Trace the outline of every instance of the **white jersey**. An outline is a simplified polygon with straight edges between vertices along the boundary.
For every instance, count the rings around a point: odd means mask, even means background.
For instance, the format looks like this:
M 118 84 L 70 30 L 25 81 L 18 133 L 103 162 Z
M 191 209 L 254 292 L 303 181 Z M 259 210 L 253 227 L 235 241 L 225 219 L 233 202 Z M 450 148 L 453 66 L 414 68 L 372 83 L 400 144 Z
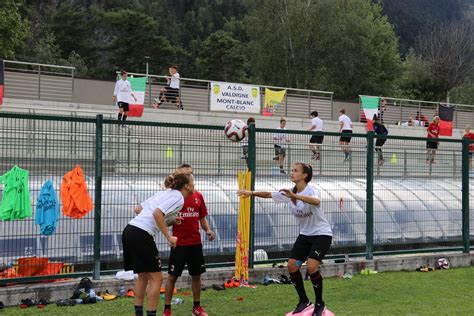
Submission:
M 273 134 L 273 138 L 274 142 L 275 145 L 279 145 L 280 147 L 284 148 L 286 143 L 290 141 L 288 134 L 284 132 L 278 132 Z M 286 128 L 282 128 L 280 127 L 276 129 L 278 129 L 283 131 Z
M 153 196 L 142 203 L 141 202 L 142 211 L 128 223 L 131 225 L 143 229 L 153 236 L 157 235 L 160 231 L 152 214 L 159 208 L 165 215 L 181 210 L 184 204 L 184 198 L 180 191 L 176 190 L 168 189 L 167 190 L 158 192 Z
M 351 120 L 347 115 L 343 114 L 339 117 L 338 121 L 341 122 L 343 122 L 343 125 L 342 130 L 351 130 L 352 132 L 352 122 Z
M 176 73 L 172 75 L 169 82 L 169 86 L 172 88 L 176 89 L 180 89 L 180 77 L 179 73 Z
M 117 98 L 117 102 L 120 102 L 131 103 L 131 96 L 133 92 L 131 87 L 131 83 L 127 80 L 123 80 L 121 79 L 116 82 L 116 83 L 114 91 L 114 96 L 118 97 Z
M 320 206 L 313 205 L 297 200 L 295 205 L 291 200 L 291 199 L 285 196 L 280 192 L 272 192 L 272 198 L 275 203 L 288 203 L 292 212 L 299 222 L 300 230 L 300 234 L 307 236 L 314 236 L 321 235 L 332 236 L 332 230 L 330 224 L 326 219 Z M 318 189 L 312 185 L 308 184 L 304 190 L 296 194 L 301 195 L 309 196 L 321 199 L 321 195 Z
M 314 125 L 314 129 L 311 131 L 320 132 L 324 130 L 324 124 L 322 120 L 318 117 L 315 117 L 311 119 L 312 128 Z

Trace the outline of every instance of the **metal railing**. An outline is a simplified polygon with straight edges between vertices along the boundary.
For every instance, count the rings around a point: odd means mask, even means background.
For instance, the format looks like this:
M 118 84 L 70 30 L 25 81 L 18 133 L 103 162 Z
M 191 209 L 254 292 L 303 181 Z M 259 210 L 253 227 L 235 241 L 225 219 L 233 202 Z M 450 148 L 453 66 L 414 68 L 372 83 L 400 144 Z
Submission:
M 438 113 L 438 106 L 448 104 L 454 108 L 453 127 L 463 129 L 467 125 L 471 125 L 474 121 L 474 105 L 427 101 L 387 97 L 380 97 L 381 99 L 385 99 L 386 103 L 385 110 L 383 114 L 384 123 L 395 124 L 398 122 L 403 123 L 408 121 L 410 117 L 413 119 L 421 121 L 424 116 L 430 123 L 434 116 Z
M 42 184 L 50 178 L 59 192 L 63 175 L 77 165 L 82 167 L 95 208 L 80 220 L 61 215 L 56 230 L 52 236 L 42 236 L 33 219 L 0 222 L 0 266 L 16 265 L 18 258 L 36 256 L 74 266 L 75 273 L 67 276 L 92 275 L 97 278 L 102 274 L 122 268 L 121 232 L 133 215 L 133 207 L 160 189 L 164 177 L 185 161 L 194 167 L 197 188 L 204 196 L 209 212 L 209 221 L 217 236 L 215 242 L 207 242 L 203 235 L 204 252 L 208 266 L 233 265 L 238 207 L 236 173 L 247 168 L 240 145 L 226 140 L 221 127 L 149 122 L 127 122 L 128 128 L 119 127 L 119 121 L 85 117 L 64 117 L 0 112 L 0 174 L 6 173 L 14 164 L 29 171 L 29 189 L 34 210 Z M 392 253 L 454 250 L 468 252 L 474 239 L 474 221 L 472 200 L 473 177 L 469 178 L 469 144 L 467 140 L 441 139 L 435 156 L 425 150 L 427 139 L 387 135 L 381 154 L 373 134 L 353 134 L 350 146 L 351 156 L 346 160 L 339 144 L 340 133 L 326 133 L 319 160 L 312 160 L 314 146 L 309 142 L 312 132 L 287 130 L 291 142 L 285 145 L 287 154 L 280 167 L 275 157 L 273 135 L 281 130 L 257 129 L 251 124 L 249 131 L 248 165 L 253 175 L 253 189 L 271 191 L 293 186 L 287 174 L 292 163 L 302 161 L 313 165 L 314 183 L 321 191 L 323 210 L 332 226 L 334 237 L 329 258 L 347 255 L 371 258 L 375 255 Z M 251 225 L 253 229 L 250 255 L 259 248 L 268 253 L 269 262 L 285 260 L 298 233 L 298 224 L 285 205 L 275 204 L 270 200 L 253 200 Z M 158 235 L 156 241 L 165 265 L 169 250 L 166 241 Z M 55 275 L 12 280 L 23 281 L 59 277 Z M 0 284 L 13 281 L 0 279 Z M 250 265 L 259 262 L 251 258 Z
M 5 97 L 10 98 L 32 99 L 37 100 L 64 101 L 72 101 L 74 93 L 74 79 L 75 67 L 25 62 L 18 61 L 4 60 L 5 80 Z

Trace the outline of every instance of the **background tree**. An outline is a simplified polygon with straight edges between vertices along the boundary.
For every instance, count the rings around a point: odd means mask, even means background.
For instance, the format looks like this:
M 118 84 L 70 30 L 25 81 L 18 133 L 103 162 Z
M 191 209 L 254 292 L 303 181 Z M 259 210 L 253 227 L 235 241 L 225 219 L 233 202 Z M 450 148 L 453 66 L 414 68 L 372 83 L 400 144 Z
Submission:
M 29 24 L 27 20 L 20 15 L 19 9 L 20 3 L 14 0 L 2 0 L 0 3 L 0 58 L 4 59 L 15 58 L 17 50 L 23 46 L 29 34 Z
M 204 78 L 212 80 L 226 81 L 229 82 L 235 81 L 240 82 L 245 81 L 246 75 L 245 71 L 246 65 L 246 60 L 243 54 L 243 49 L 241 43 L 233 38 L 231 33 L 223 31 L 218 31 L 213 33 L 204 41 L 198 58 L 196 62 L 199 74 Z

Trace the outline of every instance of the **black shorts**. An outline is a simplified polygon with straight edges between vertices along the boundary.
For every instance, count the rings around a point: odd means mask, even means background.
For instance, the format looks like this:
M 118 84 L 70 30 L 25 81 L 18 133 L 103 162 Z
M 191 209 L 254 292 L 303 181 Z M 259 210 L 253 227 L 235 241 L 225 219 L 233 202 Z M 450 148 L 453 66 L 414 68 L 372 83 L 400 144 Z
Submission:
M 310 143 L 322 144 L 323 142 L 324 136 L 322 132 L 314 132 L 316 133 L 312 135 L 310 139 Z
M 426 148 L 429 149 L 438 149 L 438 141 L 427 141 Z
M 171 250 L 168 265 L 168 274 L 176 276 L 181 276 L 186 263 L 190 276 L 195 276 L 200 275 L 206 271 L 202 247 L 202 243 L 198 245 L 182 246 L 178 246 Z
M 118 102 L 117 104 L 119 108 L 122 108 L 124 112 L 128 112 L 129 110 L 129 103 L 123 102 Z
M 124 271 L 132 270 L 136 273 L 155 272 L 161 272 L 162 270 L 160 257 L 153 237 L 146 231 L 132 225 L 127 225 L 124 230 L 122 236 L 124 264 Z
M 179 97 L 179 89 L 169 87 L 165 87 L 165 96 L 168 102 L 176 103 L 177 101 L 177 97 Z
M 324 235 L 312 236 L 306 236 L 300 234 L 295 242 L 291 251 L 290 258 L 304 262 L 309 258 L 315 259 L 321 262 L 329 250 L 332 241 L 332 237 Z
M 377 139 L 375 145 L 375 147 L 382 147 L 386 141 L 388 139 Z
M 340 138 L 340 142 L 345 142 L 350 143 L 352 137 L 349 135 L 342 135 Z M 342 130 L 342 133 L 345 134 L 352 134 L 352 130 Z
M 284 148 L 279 145 L 274 144 L 276 145 L 274 145 L 275 152 L 275 156 L 282 155 L 285 157 L 286 155 L 286 148 Z

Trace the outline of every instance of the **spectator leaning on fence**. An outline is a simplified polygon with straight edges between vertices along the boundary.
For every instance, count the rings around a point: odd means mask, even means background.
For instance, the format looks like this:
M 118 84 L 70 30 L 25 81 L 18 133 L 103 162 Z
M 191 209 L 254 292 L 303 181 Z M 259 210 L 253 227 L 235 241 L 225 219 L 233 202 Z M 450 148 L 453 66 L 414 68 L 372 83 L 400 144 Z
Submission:
M 343 152 L 345 156 L 344 161 L 348 161 L 351 157 L 351 149 L 349 145 L 350 144 L 353 125 L 351 120 L 345 113 L 345 109 L 340 109 L 339 113 L 340 113 L 339 119 L 338 120 L 340 123 L 339 133 L 347 134 L 340 137 L 340 141 L 341 149 Z
M 119 108 L 118 119 L 124 121 L 127 119 L 129 108 L 130 96 L 132 96 L 136 102 L 137 99 L 131 88 L 131 83 L 127 79 L 127 73 L 124 69 L 121 72 L 121 79 L 116 82 L 113 97 L 113 102 L 116 103 Z M 124 127 L 126 125 L 121 125 Z
M 286 124 L 286 119 L 282 118 L 280 120 L 280 127 L 276 129 L 283 131 L 272 134 L 274 135 L 273 136 L 275 154 L 275 157 L 272 159 L 276 161 L 280 169 L 280 173 L 285 174 L 287 173 L 283 170 L 283 165 L 286 154 L 286 144 L 290 142 L 290 140 L 288 134 L 284 132 Z
M 474 143 L 471 143 L 469 146 L 469 169 L 471 172 L 472 168 L 472 158 L 474 154 Z M 470 127 L 468 124 L 465 129 L 465 133 L 463 137 L 469 139 L 470 141 L 474 141 L 474 133 L 470 131 Z
M 435 160 L 436 151 L 438 148 L 438 140 L 440 128 L 439 127 L 439 117 L 435 116 L 432 123 L 428 126 L 427 131 L 427 133 L 428 131 L 427 138 L 429 138 L 433 140 L 428 140 L 426 145 L 427 151 L 426 163 L 436 164 L 434 158 Z
M 318 116 L 318 112 L 314 110 L 311 114 L 311 127 L 307 130 L 311 131 L 314 131 L 314 134 L 311 136 L 310 141 L 310 148 L 313 153 L 313 155 L 311 159 L 320 160 L 320 148 L 323 142 L 324 137 L 323 133 L 324 127 L 323 119 L 322 121 Z
M 374 131 L 376 135 L 388 135 L 388 131 L 384 125 L 376 115 L 374 115 L 373 122 L 374 120 L 373 128 L 374 126 Z M 384 164 L 384 160 L 382 151 L 382 147 L 386 141 L 386 139 L 378 138 L 376 139 L 375 150 L 378 155 L 378 165 L 382 165 Z

